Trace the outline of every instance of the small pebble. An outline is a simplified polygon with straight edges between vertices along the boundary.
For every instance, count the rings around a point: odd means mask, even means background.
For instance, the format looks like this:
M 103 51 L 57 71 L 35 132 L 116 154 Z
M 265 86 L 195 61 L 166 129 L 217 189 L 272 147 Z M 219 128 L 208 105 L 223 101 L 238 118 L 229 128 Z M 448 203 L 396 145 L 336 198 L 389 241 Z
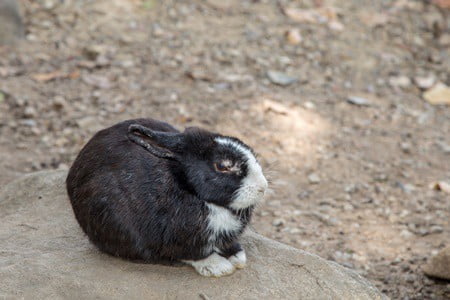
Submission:
M 301 43 L 302 41 L 303 40 L 299 30 L 297 29 L 289 29 L 285 34 L 286 39 L 289 44 L 293 45 L 297 45 Z
M 410 154 L 411 152 L 411 144 L 406 142 L 402 142 L 400 145 L 401 148 L 404 153 Z
M 307 101 L 302 105 L 307 109 L 310 109 L 311 110 L 316 108 L 316 106 L 313 102 Z
M 394 76 L 389 78 L 389 84 L 393 87 L 404 88 L 408 88 L 411 84 L 411 80 L 409 77 L 405 76 Z
M 430 88 L 435 84 L 436 80 L 437 79 L 433 76 L 429 76 L 427 77 L 415 77 L 414 79 L 414 83 L 421 89 L 425 90 Z
M 23 114 L 25 117 L 30 118 L 36 117 L 37 115 L 36 109 L 30 106 L 26 106 L 28 107 L 25 107 Z
M 370 106 L 371 104 L 371 102 L 367 99 L 362 97 L 354 96 L 350 96 L 347 98 L 347 102 L 354 105 L 359 106 Z
M 315 173 L 310 173 L 312 174 L 308 175 L 308 179 L 310 184 L 316 184 L 320 183 L 321 180 L 319 176 Z
M 443 231 L 443 227 L 438 225 L 433 225 L 435 226 L 431 226 L 429 230 L 430 235 L 431 234 L 435 234 L 442 233 Z
M 400 234 L 401 237 L 409 239 L 410 238 L 413 236 L 413 233 L 406 229 L 405 229 L 401 231 Z
M 281 218 L 276 218 L 278 219 L 275 219 L 272 223 L 273 226 L 278 227 L 279 227 L 285 224 L 285 220 Z
M 286 74 L 281 72 L 275 71 L 268 71 L 267 74 L 267 76 L 271 82 L 277 85 L 283 86 L 287 86 L 297 81 L 298 80 L 297 78 Z

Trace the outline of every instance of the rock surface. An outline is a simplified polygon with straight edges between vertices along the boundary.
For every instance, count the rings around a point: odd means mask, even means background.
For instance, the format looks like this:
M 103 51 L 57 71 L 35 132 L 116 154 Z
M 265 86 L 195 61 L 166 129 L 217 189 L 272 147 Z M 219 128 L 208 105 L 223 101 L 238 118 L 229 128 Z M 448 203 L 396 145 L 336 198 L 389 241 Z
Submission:
M 20 38 L 24 37 L 24 27 L 21 18 L 18 5 L 15 0 L 0 0 L 0 45 L 12 44 Z
M 436 256 L 432 257 L 428 264 L 424 266 L 424 272 L 429 276 L 443 279 L 450 280 L 450 246 L 440 251 Z
M 260 299 L 384 299 L 383 295 L 367 281 L 352 271 L 341 266 L 300 250 L 273 241 L 251 232 L 246 233 L 242 241 L 249 259 L 247 268 L 239 271 L 230 276 L 218 279 L 204 278 L 198 275 L 189 267 L 175 267 L 132 263 L 100 253 L 88 241 L 76 223 L 64 188 L 65 171 L 33 173 L 3 187 L 0 196 L 0 283 L 0 298 L 19 298 L 119 299 Z

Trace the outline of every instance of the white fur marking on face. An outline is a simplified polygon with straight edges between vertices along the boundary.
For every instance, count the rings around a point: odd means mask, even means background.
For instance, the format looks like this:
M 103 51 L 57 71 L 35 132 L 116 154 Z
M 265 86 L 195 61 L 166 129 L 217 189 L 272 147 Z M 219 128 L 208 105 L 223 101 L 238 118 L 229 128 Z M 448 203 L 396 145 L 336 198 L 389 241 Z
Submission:
M 214 253 L 204 259 L 195 261 L 190 260 L 182 261 L 193 266 L 198 273 L 203 276 L 212 277 L 219 277 L 232 274 L 236 270 L 233 264 L 225 258 L 216 253 Z
M 250 150 L 233 140 L 225 137 L 217 137 L 214 141 L 223 145 L 231 147 L 243 154 L 246 157 L 248 170 L 247 176 L 242 181 L 242 183 L 233 200 L 230 207 L 237 210 L 244 209 L 250 206 L 255 205 L 264 194 L 268 184 L 266 179 L 263 174 L 262 169 L 252 152 Z
M 241 230 L 242 224 L 237 217 L 232 214 L 228 209 L 216 205 L 211 203 L 206 203 L 207 206 L 210 212 L 208 218 L 208 227 L 212 232 L 210 240 L 213 244 L 214 243 L 218 235 L 225 232 L 231 232 Z
M 228 259 L 233 265 L 235 268 L 240 269 L 244 268 L 246 265 L 246 254 L 244 250 L 242 250 L 231 256 Z

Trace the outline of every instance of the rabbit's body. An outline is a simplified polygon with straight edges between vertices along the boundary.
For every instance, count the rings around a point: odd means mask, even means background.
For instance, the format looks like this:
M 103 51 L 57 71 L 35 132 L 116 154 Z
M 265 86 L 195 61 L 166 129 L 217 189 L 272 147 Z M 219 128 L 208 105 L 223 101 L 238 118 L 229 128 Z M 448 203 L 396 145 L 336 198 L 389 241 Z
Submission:
M 235 267 L 245 264 L 245 254 L 236 240 L 249 222 L 257 196 L 262 196 L 267 184 L 258 165 L 249 165 L 248 153 L 252 151 L 236 139 L 224 137 L 194 128 L 181 133 L 168 124 L 150 119 L 136 119 L 122 122 L 97 133 L 82 150 L 70 170 L 67 180 L 67 189 L 77 221 L 93 243 L 104 252 L 127 259 L 166 263 L 182 261 L 192 264 L 203 276 L 219 276 L 231 273 Z M 253 184 L 255 190 L 249 200 L 238 193 L 248 193 L 252 188 L 242 188 L 243 181 L 252 175 L 256 178 Z M 225 145 L 227 141 L 241 148 L 241 152 L 229 145 Z M 252 164 L 257 163 L 253 156 Z

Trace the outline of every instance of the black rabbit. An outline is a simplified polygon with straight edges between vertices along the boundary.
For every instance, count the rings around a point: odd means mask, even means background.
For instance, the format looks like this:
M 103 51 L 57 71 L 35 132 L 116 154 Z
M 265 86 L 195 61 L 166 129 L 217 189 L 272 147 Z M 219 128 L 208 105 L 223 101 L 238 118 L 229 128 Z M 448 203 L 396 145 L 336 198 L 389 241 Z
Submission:
M 80 225 L 89 238 L 99 249 L 112 255 L 128 259 L 157 263 L 185 262 L 193 266 L 201 275 L 217 277 L 233 273 L 235 269 L 245 267 L 246 255 L 237 240 L 250 220 L 254 206 L 265 193 L 267 182 L 251 148 L 235 138 L 224 136 L 194 127 L 181 132 L 166 123 L 150 119 L 137 119 L 122 122 L 98 132 L 83 148 L 70 169 L 66 183 L 73 210 Z

